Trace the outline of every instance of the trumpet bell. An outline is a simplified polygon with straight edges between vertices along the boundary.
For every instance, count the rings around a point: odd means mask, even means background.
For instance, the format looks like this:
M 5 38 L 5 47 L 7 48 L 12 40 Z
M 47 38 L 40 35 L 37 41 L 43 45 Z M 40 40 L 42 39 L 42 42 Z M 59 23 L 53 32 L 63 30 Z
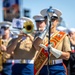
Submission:
M 33 33 L 34 29 L 34 25 L 32 21 L 26 21 L 23 26 L 23 30 L 22 28 L 23 33 Z

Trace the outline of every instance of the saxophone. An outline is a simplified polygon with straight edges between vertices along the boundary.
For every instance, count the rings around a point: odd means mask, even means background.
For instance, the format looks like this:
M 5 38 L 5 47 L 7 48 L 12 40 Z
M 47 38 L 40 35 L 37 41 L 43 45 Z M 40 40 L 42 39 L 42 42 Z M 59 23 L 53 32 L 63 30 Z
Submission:
M 3 65 L 3 56 L 2 58 L 3 53 L 0 49 L 0 70 L 1 72 L 3 68 L 2 63 Z M 2 44 L 2 38 L 0 36 L 0 47 Z
M 7 57 L 8 54 L 5 52 L 3 52 L 0 48 L 0 73 L 3 69 L 3 63 L 6 63 Z M 0 35 L 0 47 L 3 43 L 3 41 Z M 9 57 L 10 57 L 10 56 L 9 55 Z
M 1 47 L 0 49 L 0 73 L 3 69 L 3 63 L 6 63 L 6 60 L 10 57 L 10 53 L 8 56 L 8 53 L 1 50 Z M 0 48 L 3 43 L 2 36 L 2 32 L 0 30 Z

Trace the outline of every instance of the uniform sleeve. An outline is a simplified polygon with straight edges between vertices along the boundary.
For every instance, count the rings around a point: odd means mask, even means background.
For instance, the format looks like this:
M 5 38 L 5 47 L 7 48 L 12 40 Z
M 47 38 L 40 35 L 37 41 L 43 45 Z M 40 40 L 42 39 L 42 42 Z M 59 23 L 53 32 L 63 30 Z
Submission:
M 11 57 L 11 54 L 7 53 L 8 52 L 3 52 L 3 59 L 7 59 Z M 8 43 L 7 47 L 11 45 L 13 41 L 13 39 L 10 39 L 9 43 Z
M 70 42 L 68 36 L 66 36 L 63 40 L 63 50 L 64 52 L 71 51 Z
M 3 58 L 6 59 L 10 58 L 11 55 L 6 52 L 3 53 Z
M 13 43 L 15 39 L 11 39 L 8 44 L 7 47 L 8 47 Z

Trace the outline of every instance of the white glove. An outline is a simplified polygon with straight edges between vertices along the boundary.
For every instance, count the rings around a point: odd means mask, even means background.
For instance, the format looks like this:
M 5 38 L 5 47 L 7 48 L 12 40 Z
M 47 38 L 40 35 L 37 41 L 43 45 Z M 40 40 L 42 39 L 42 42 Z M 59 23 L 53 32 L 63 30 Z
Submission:
M 50 52 L 57 58 L 58 58 L 62 55 L 62 51 L 58 50 L 54 48 L 50 45 L 48 47 L 52 48 L 50 50 Z
M 50 47 L 50 52 L 57 58 L 58 58 L 62 55 L 62 51 L 58 50 L 54 48 L 50 45 L 47 47 L 43 44 L 38 45 L 46 50 L 48 50 L 48 47 Z
M 44 29 L 43 33 L 41 33 L 38 37 L 43 40 L 45 37 L 48 31 L 49 27 L 48 25 L 45 30 Z
M 46 50 L 48 50 L 48 47 L 47 47 L 43 44 L 38 45 Z

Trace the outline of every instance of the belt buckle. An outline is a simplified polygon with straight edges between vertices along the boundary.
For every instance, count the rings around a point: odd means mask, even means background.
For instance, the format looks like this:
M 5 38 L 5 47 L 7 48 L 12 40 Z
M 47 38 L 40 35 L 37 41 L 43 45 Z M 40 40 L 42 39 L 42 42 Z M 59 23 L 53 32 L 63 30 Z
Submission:
M 22 59 L 24 60 L 21 60 L 21 63 L 26 63 L 26 60 Z
M 53 65 L 53 63 L 51 59 L 49 62 L 49 65 Z
M 55 60 L 50 60 L 49 65 L 52 65 L 56 64 Z

